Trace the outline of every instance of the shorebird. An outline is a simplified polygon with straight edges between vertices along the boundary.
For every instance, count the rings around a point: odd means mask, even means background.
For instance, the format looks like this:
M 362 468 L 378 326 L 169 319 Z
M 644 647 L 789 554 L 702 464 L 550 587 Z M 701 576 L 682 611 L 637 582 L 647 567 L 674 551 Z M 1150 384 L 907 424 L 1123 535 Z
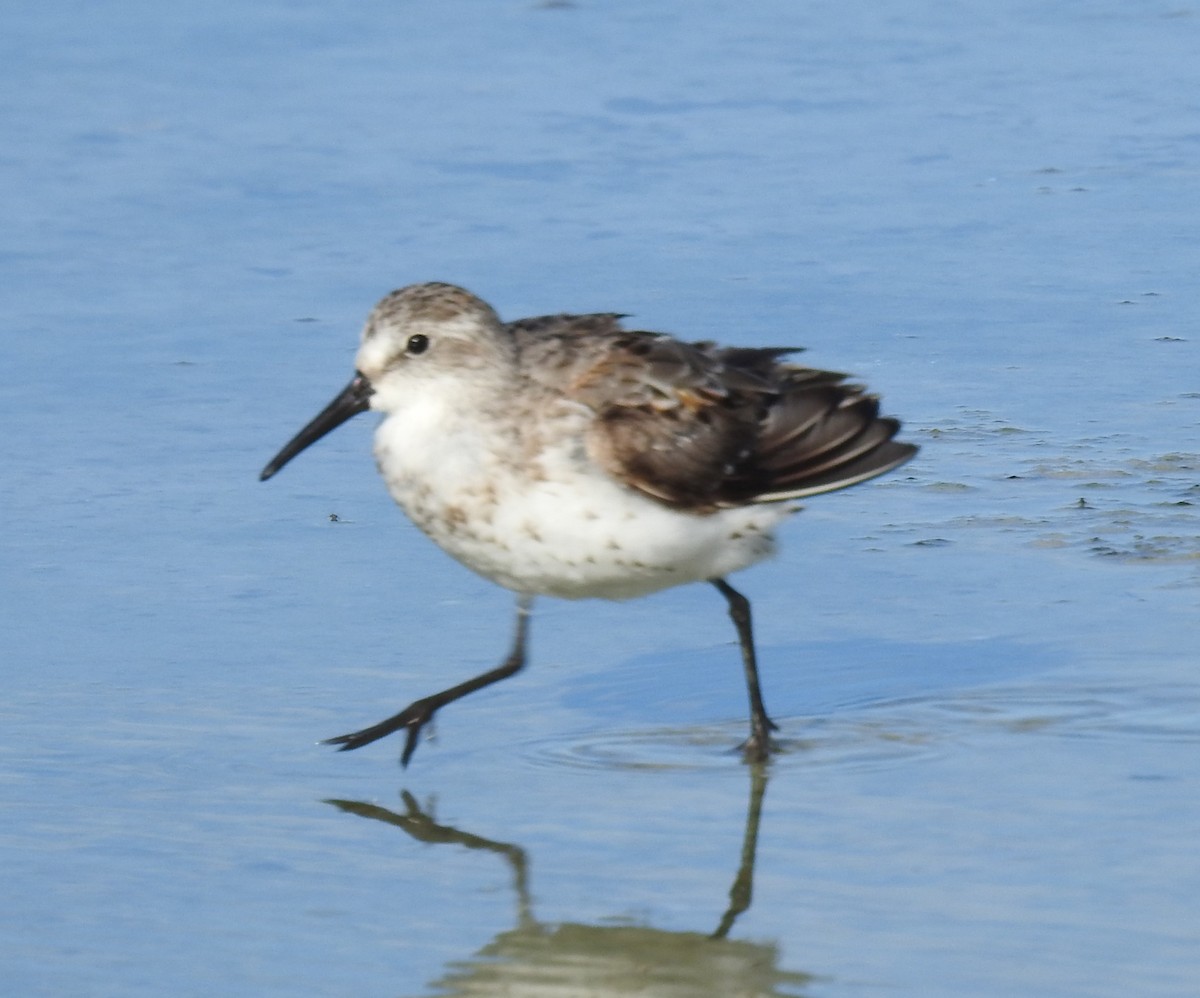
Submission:
M 358 413 L 373 409 L 385 415 L 373 437 L 376 462 L 392 496 L 413 522 L 446 552 L 479 574 L 516 594 L 516 629 L 508 655 L 495 669 L 414 702 L 380 723 L 326 742 L 353 750 L 399 730 L 407 732 L 401 762 L 408 765 L 424 727 L 443 706 L 517 673 L 525 664 L 529 613 L 535 597 L 628 599 L 689 582 L 709 582 L 723 595 L 738 638 L 750 707 L 750 735 L 740 748 L 752 762 L 768 758 L 776 726 L 762 703 L 749 601 L 725 579 L 774 553 L 773 528 L 798 508 L 794 500 L 848 487 L 884 474 L 911 459 L 917 447 L 893 440 L 901 424 L 879 414 L 879 399 L 839 373 L 800 366 L 784 359 L 798 347 L 723 347 L 710 342 L 686 343 L 666 334 L 622 328 L 623 313 L 545 315 L 504 323 L 488 304 L 459 286 L 424 282 L 384 296 L 367 318 L 351 382 L 266 465 L 259 478 L 266 481 L 303 450 Z

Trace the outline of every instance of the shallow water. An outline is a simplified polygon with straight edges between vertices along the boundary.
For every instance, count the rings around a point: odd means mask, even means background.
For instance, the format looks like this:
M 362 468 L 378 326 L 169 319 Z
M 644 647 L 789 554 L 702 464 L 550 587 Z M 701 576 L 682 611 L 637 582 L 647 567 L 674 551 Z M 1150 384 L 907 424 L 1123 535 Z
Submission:
M 1200 700 L 1195 635 L 1200 593 L 1200 376 L 1195 323 L 1198 41 L 1198 12 L 1150 5 L 874 4 L 459 3 L 31 6 L 4 18 L 4 194 L 0 415 L 5 423 L 0 613 L 8 651 L 0 744 L 1 980 L 20 995 L 432 995 L 1184 996 L 1200 977 Z M 437 553 L 392 507 L 372 469 L 365 416 L 261 486 L 261 464 L 347 380 L 358 324 L 388 288 L 428 278 L 465 283 L 505 314 L 620 309 L 644 325 L 702 339 L 807 345 L 811 362 L 861 375 L 924 448 L 917 461 L 881 482 L 817 500 L 781 533 L 782 555 L 737 580 L 754 602 L 767 697 L 784 749 L 764 774 L 738 761 L 746 714 L 732 633 L 717 595 L 695 586 L 633 603 L 539 604 L 528 672 L 445 711 L 405 772 L 395 739 L 346 755 L 315 744 L 493 664 L 509 638 L 511 599 Z

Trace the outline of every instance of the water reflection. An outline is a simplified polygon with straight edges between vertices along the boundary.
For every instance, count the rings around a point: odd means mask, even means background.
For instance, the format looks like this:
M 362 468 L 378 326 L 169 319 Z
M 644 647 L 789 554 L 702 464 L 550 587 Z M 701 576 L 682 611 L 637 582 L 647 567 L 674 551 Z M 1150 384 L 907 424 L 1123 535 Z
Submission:
M 740 861 L 729 892 L 728 904 L 713 932 L 672 931 L 630 924 L 539 923 L 534 914 L 529 887 L 529 858 L 526 850 L 515 844 L 496 841 L 437 822 L 408 791 L 402 792 L 403 814 L 367 802 L 327 800 L 341 810 L 394 825 L 420 842 L 453 844 L 498 855 L 511 867 L 516 903 L 516 927 L 500 933 L 473 956 L 450 965 L 445 976 L 430 985 L 439 993 L 456 998 L 495 996 L 570 995 L 576 998 L 617 998 L 636 995 L 645 998 L 727 998 L 780 998 L 800 995 L 813 976 L 779 969 L 779 949 L 773 944 L 727 938 L 738 916 L 748 909 L 752 901 L 754 863 L 767 776 L 764 765 L 749 768 L 750 790 Z

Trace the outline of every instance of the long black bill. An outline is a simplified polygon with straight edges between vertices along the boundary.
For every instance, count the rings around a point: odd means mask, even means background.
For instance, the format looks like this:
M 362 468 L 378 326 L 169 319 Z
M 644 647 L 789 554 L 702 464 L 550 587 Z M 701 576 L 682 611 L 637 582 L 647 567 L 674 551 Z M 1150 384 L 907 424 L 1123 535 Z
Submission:
M 264 481 L 270 478 L 299 453 L 357 414 L 369 409 L 369 400 L 374 391 L 367 379 L 360 373 L 356 372 L 355 377 L 324 409 L 289 441 L 261 472 L 259 480 Z

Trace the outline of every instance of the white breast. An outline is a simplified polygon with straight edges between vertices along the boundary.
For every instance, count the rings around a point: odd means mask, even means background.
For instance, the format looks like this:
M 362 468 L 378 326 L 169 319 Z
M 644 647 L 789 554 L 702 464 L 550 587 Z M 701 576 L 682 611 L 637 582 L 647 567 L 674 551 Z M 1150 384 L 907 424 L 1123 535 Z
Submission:
M 752 506 L 701 515 L 674 510 L 612 480 L 587 458 L 582 439 L 590 413 L 563 409 L 554 412 L 554 434 L 505 434 L 487 420 L 461 418 L 460 412 L 427 405 L 389 415 L 376 432 L 375 451 L 379 468 L 395 501 L 440 547 L 479 574 L 511 590 L 569 598 L 631 598 L 682 583 L 726 576 L 769 556 L 775 548 L 769 531 L 790 511 L 779 504 Z

